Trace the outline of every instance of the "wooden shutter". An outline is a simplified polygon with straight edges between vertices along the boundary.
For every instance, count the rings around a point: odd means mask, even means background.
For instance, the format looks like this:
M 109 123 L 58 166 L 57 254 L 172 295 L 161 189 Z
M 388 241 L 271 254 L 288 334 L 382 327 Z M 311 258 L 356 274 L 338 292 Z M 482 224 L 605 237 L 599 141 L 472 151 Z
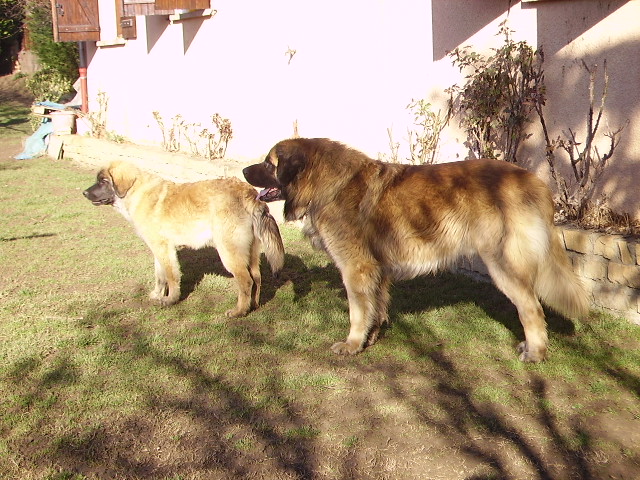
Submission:
M 51 0 L 54 32 L 54 40 L 62 42 L 81 41 L 96 41 L 100 40 L 100 33 L 98 9 L 98 0 Z

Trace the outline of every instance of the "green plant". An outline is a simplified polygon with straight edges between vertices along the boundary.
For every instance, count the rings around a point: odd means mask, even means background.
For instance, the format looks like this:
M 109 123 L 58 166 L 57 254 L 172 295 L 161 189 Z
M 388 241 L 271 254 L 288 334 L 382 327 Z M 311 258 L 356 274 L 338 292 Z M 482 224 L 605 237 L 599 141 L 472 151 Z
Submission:
M 62 96 L 68 93 L 72 90 L 72 83 L 70 79 L 58 71 L 48 67 L 34 73 L 25 83 L 34 96 L 35 101 L 45 101 L 58 102 Z
M 505 22 L 501 23 L 498 35 L 504 35 L 504 44 L 487 57 L 473 51 L 470 47 L 456 48 L 449 55 L 461 71 L 470 70 L 463 86 L 454 85 L 447 90 L 450 96 L 450 113 L 459 116 L 461 125 L 468 135 L 468 146 L 476 157 L 500 158 L 516 164 L 519 145 L 531 135 L 525 131 L 536 102 L 544 103 L 543 54 L 541 50 L 535 51 L 524 41 L 516 42 L 511 38 L 512 31 L 508 28 Z
M 51 4 L 48 0 L 25 0 L 25 24 L 29 31 L 32 44 L 31 48 L 37 55 L 42 65 L 50 71 L 57 72 L 72 84 L 78 76 L 79 56 L 77 42 L 54 42 L 53 37 L 53 26 Z
M 413 112 L 415 129 L 408 132 L 409 136 L 410 161 L 414 164 L 430 164 L 434 163 L 441 132 L 448 121 L 448 114 L 442 114 L 440 110 L 437 113 L 432 110 L 432 104 L 423 99 L 419 100 L 412 100 L 407 107 Z
M 10 38 L 21 33 L 22 29 L 22 23 L 24 16 L 24 9 L 20 0 L 0 0 L 0 40 Z

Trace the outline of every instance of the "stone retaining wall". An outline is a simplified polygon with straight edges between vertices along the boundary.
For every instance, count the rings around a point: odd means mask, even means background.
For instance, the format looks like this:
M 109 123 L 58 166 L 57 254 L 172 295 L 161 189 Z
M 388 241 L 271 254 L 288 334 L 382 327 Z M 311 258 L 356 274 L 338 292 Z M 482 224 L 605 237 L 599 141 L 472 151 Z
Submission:
M 600 233 L 568 227 L 560 227 L 558 231 L 562 238 L 576 272 L 582 280 L 590 295 L 592 307 L 627 319 L 636 324 L 640 324 L 640 239 L 632 237 Z M 463 261 L 457 266 L 456 271 L 489 280 L 486 268 L 478 257 Z

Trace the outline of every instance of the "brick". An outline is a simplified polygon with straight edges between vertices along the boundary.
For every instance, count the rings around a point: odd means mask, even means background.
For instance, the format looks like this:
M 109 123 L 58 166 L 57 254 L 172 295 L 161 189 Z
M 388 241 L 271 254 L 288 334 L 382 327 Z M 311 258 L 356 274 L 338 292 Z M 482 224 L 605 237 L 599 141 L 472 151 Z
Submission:
M 567 249 L 573 251 L 586 254 L 593 254 L 594 238 L 596 234 L 577 229 L 565 228 L 563 230 L 564 242 Z
M 586 256 L 572 251 L 567 251 L 567 254 L 572 265 L 573 269 L 578 275 L 582 275 L 582 267 Z
M 610 260 L 621 261 L 618 243 L 622 238 L 621 236 L 603 234 L 598 236 L 594 243 L 594 248 L 593 253 L 600 255 Z
M 634 265 L 626 265 L 614 262 L 609 262 L 608 269 L 608 279 L 613 282 L 618 284 L 640 289 L 640 266 Z

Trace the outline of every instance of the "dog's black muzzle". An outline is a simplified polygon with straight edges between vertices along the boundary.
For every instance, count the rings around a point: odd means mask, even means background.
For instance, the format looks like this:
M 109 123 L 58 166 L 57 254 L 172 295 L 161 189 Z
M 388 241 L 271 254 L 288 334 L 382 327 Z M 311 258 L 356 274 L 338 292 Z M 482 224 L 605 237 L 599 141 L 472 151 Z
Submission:
M 101 182 L 95 184 L 84 191 L 83 192 L 84 197 L 91 201 L 93 205 L 99 206 L 102 205 L 112 205 L 115 200 L 115 193 L 110 185 L 106 183 Z

